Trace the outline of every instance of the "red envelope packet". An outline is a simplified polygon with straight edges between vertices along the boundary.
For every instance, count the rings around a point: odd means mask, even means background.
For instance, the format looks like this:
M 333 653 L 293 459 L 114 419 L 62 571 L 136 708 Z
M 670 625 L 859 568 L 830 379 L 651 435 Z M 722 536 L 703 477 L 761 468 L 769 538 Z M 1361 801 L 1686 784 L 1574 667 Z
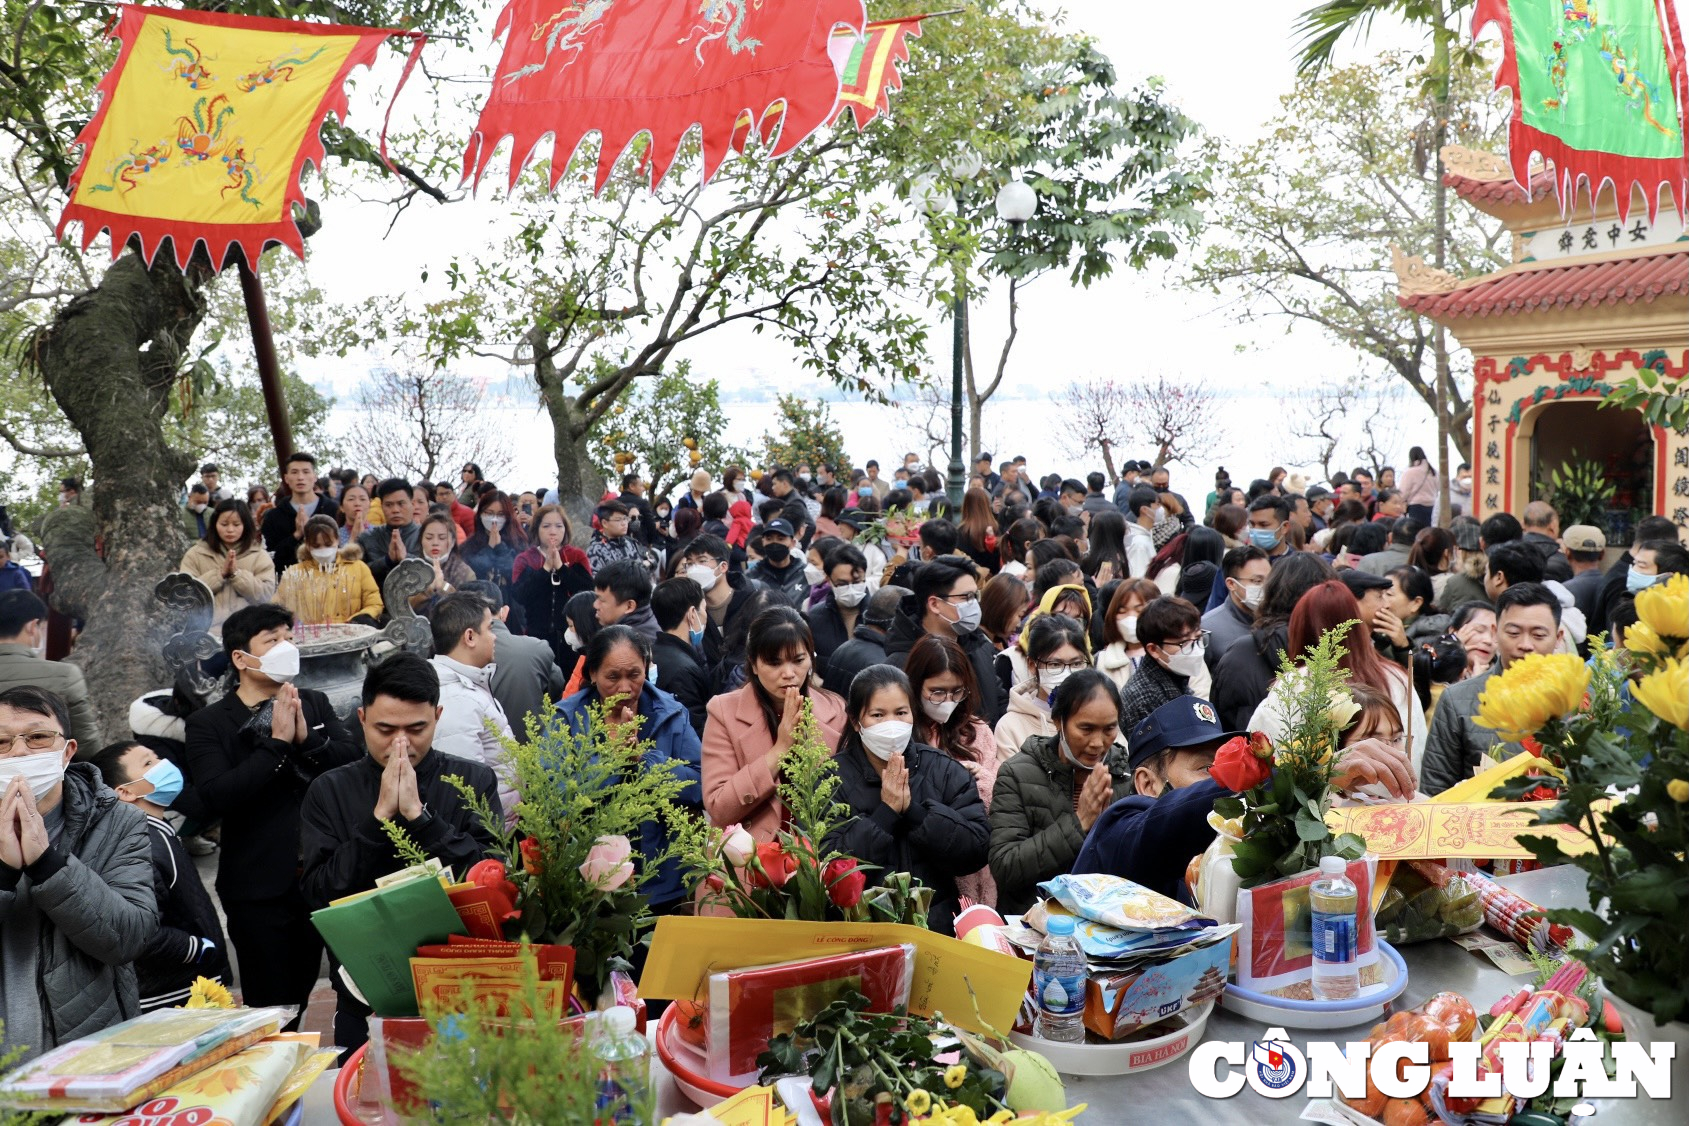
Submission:
M 850 990 L 868 997 L 870 1012 L 886 1013 L 907 1005 L 913 976 L 915 946 L 907 944 L 711 974 L 709 1019 L 706 1028 L 706 1055 L 711 1077 L 725 1082 L 740 1082 L 755 1076 L 757 1056 L 767 1049 L 770 1039 L 795 1028 Z

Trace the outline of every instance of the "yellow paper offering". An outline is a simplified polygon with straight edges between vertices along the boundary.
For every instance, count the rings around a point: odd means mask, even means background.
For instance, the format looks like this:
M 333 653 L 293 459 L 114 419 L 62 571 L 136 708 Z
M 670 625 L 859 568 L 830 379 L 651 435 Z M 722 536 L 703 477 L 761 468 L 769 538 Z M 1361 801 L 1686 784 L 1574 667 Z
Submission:
M 1442 792 L 1436 799 L 1437 803 L 1464 803 L 1491 802 L 1490 794 L 1503 784 L 1530 771 L 1564 780 L 1564 772 L 1545 759 L 1529 753 L 1520 753 L 1498 764 L 1491 764 L 1473 777 L 1457 784 Z
M 264 1040 L 164 1090 L 130 1113 L 81 1115 L 70 1120 L 79 1126 L 137 1121 L 156 1118 L 160 1121 L 205 1123 L 209 1126 L 263 1126 L 277 1096 L 297 1067 L 314 1053 L 311 1045 L 291 1040 Z
M 702 996 L 710 973 L 911 943 L 917 948 L 908 1010 L 921 1016 L 939 1013 L 959 1027 L 984 1034 L 1006 1033 L 1013 1025 L 1030 978 L 1032 963 L 908 925 L 670 916 L 659 918 L 638 990 L 642 997 L 672 999 Z
M 1401 803 L 1334 808 L 1328 812 L 1325 820 L 1334 833 L 1355 833 L 1365 840 L 1368 851 L 1382 859 L 1518 859 L 1534 857 L 1519 839 L 1523 836 L 1556 837 L 1563 851 L 1574 854 L 1591 851 L 1594 846 L 1585 833 L 1574 826 L 1534 824 L 1538 815 L 1556 803 L 1440 802 Z

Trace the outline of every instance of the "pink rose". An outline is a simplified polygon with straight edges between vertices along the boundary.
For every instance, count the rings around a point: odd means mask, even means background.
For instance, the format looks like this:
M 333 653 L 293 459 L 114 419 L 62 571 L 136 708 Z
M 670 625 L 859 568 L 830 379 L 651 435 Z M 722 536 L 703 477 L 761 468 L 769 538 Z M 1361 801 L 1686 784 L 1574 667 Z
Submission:
M 634 869 L 630 859 L 632 850 L 629 840 L 625 836 L 615 835 L 598 838 L 578 871 L 590 887 L 601 892 L 613 891 L 627 883 L 633 877 Z
M 755 852 L 756 843 L 750 833 L 736 822 L 723 830 L 722 855 L 734 867 L 743 867 Z

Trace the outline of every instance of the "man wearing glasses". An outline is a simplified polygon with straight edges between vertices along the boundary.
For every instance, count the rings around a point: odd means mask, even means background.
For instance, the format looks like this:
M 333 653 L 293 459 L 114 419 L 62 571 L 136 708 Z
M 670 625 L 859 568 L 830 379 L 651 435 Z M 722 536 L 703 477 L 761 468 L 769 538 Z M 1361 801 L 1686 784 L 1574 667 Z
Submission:
M 1140 613 L 1137 631 L 1147 657 L 1129 679 L 1123 692 L 1122 730 L 1130 731 L 1160 706 L 1187 694 L 1206 700 L 1211 685 L 1205 659 L 1209 633 L 1202 628 L 1201 610 L 1184 599 L 1164 595 L 1150 602 Z
M 994 666 L 995 652 L 988 638 L 979 629 L 981 617 L 978 580 L 972 564 L 962 557 L 946 555 L 919 565 L 912 582 L 913 594 L 903 601 L 886 639 L 887 662 L 902 668 L 914 644 L 924 633 L 952 639 L 963 649 L 973 666 L 980 688 L 977 716 L 994 726 L 1004 713 Z
M 65 701 L 45 689 L 27 686 L 0 690 L 0 1014 L 5 1022 L 0 1056 L 21 1049 L 23 1060 L 140 1014 L 134 962 L 159 926 L 145 816 L 106 787 L 92 763 L 72 763 L 77 741 L 66 737 L 70 719 Z

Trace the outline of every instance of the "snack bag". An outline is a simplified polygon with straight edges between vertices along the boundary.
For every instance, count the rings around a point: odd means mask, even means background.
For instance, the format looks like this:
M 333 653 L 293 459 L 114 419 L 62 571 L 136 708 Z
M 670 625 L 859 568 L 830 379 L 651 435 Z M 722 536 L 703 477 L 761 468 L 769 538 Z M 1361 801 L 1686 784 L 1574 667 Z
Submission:
M 1038 889 L 1055 898 L 1075 915 L 1119 930 L 1138 931 L 1157 931 L 1173 929 L 1200 929 L 1213 925 L 1213 920 L 1201 917 L 1196 910 L 1122 877 L 1095 873 L 1082 875 L 1065 874 L 1040 884 Z

